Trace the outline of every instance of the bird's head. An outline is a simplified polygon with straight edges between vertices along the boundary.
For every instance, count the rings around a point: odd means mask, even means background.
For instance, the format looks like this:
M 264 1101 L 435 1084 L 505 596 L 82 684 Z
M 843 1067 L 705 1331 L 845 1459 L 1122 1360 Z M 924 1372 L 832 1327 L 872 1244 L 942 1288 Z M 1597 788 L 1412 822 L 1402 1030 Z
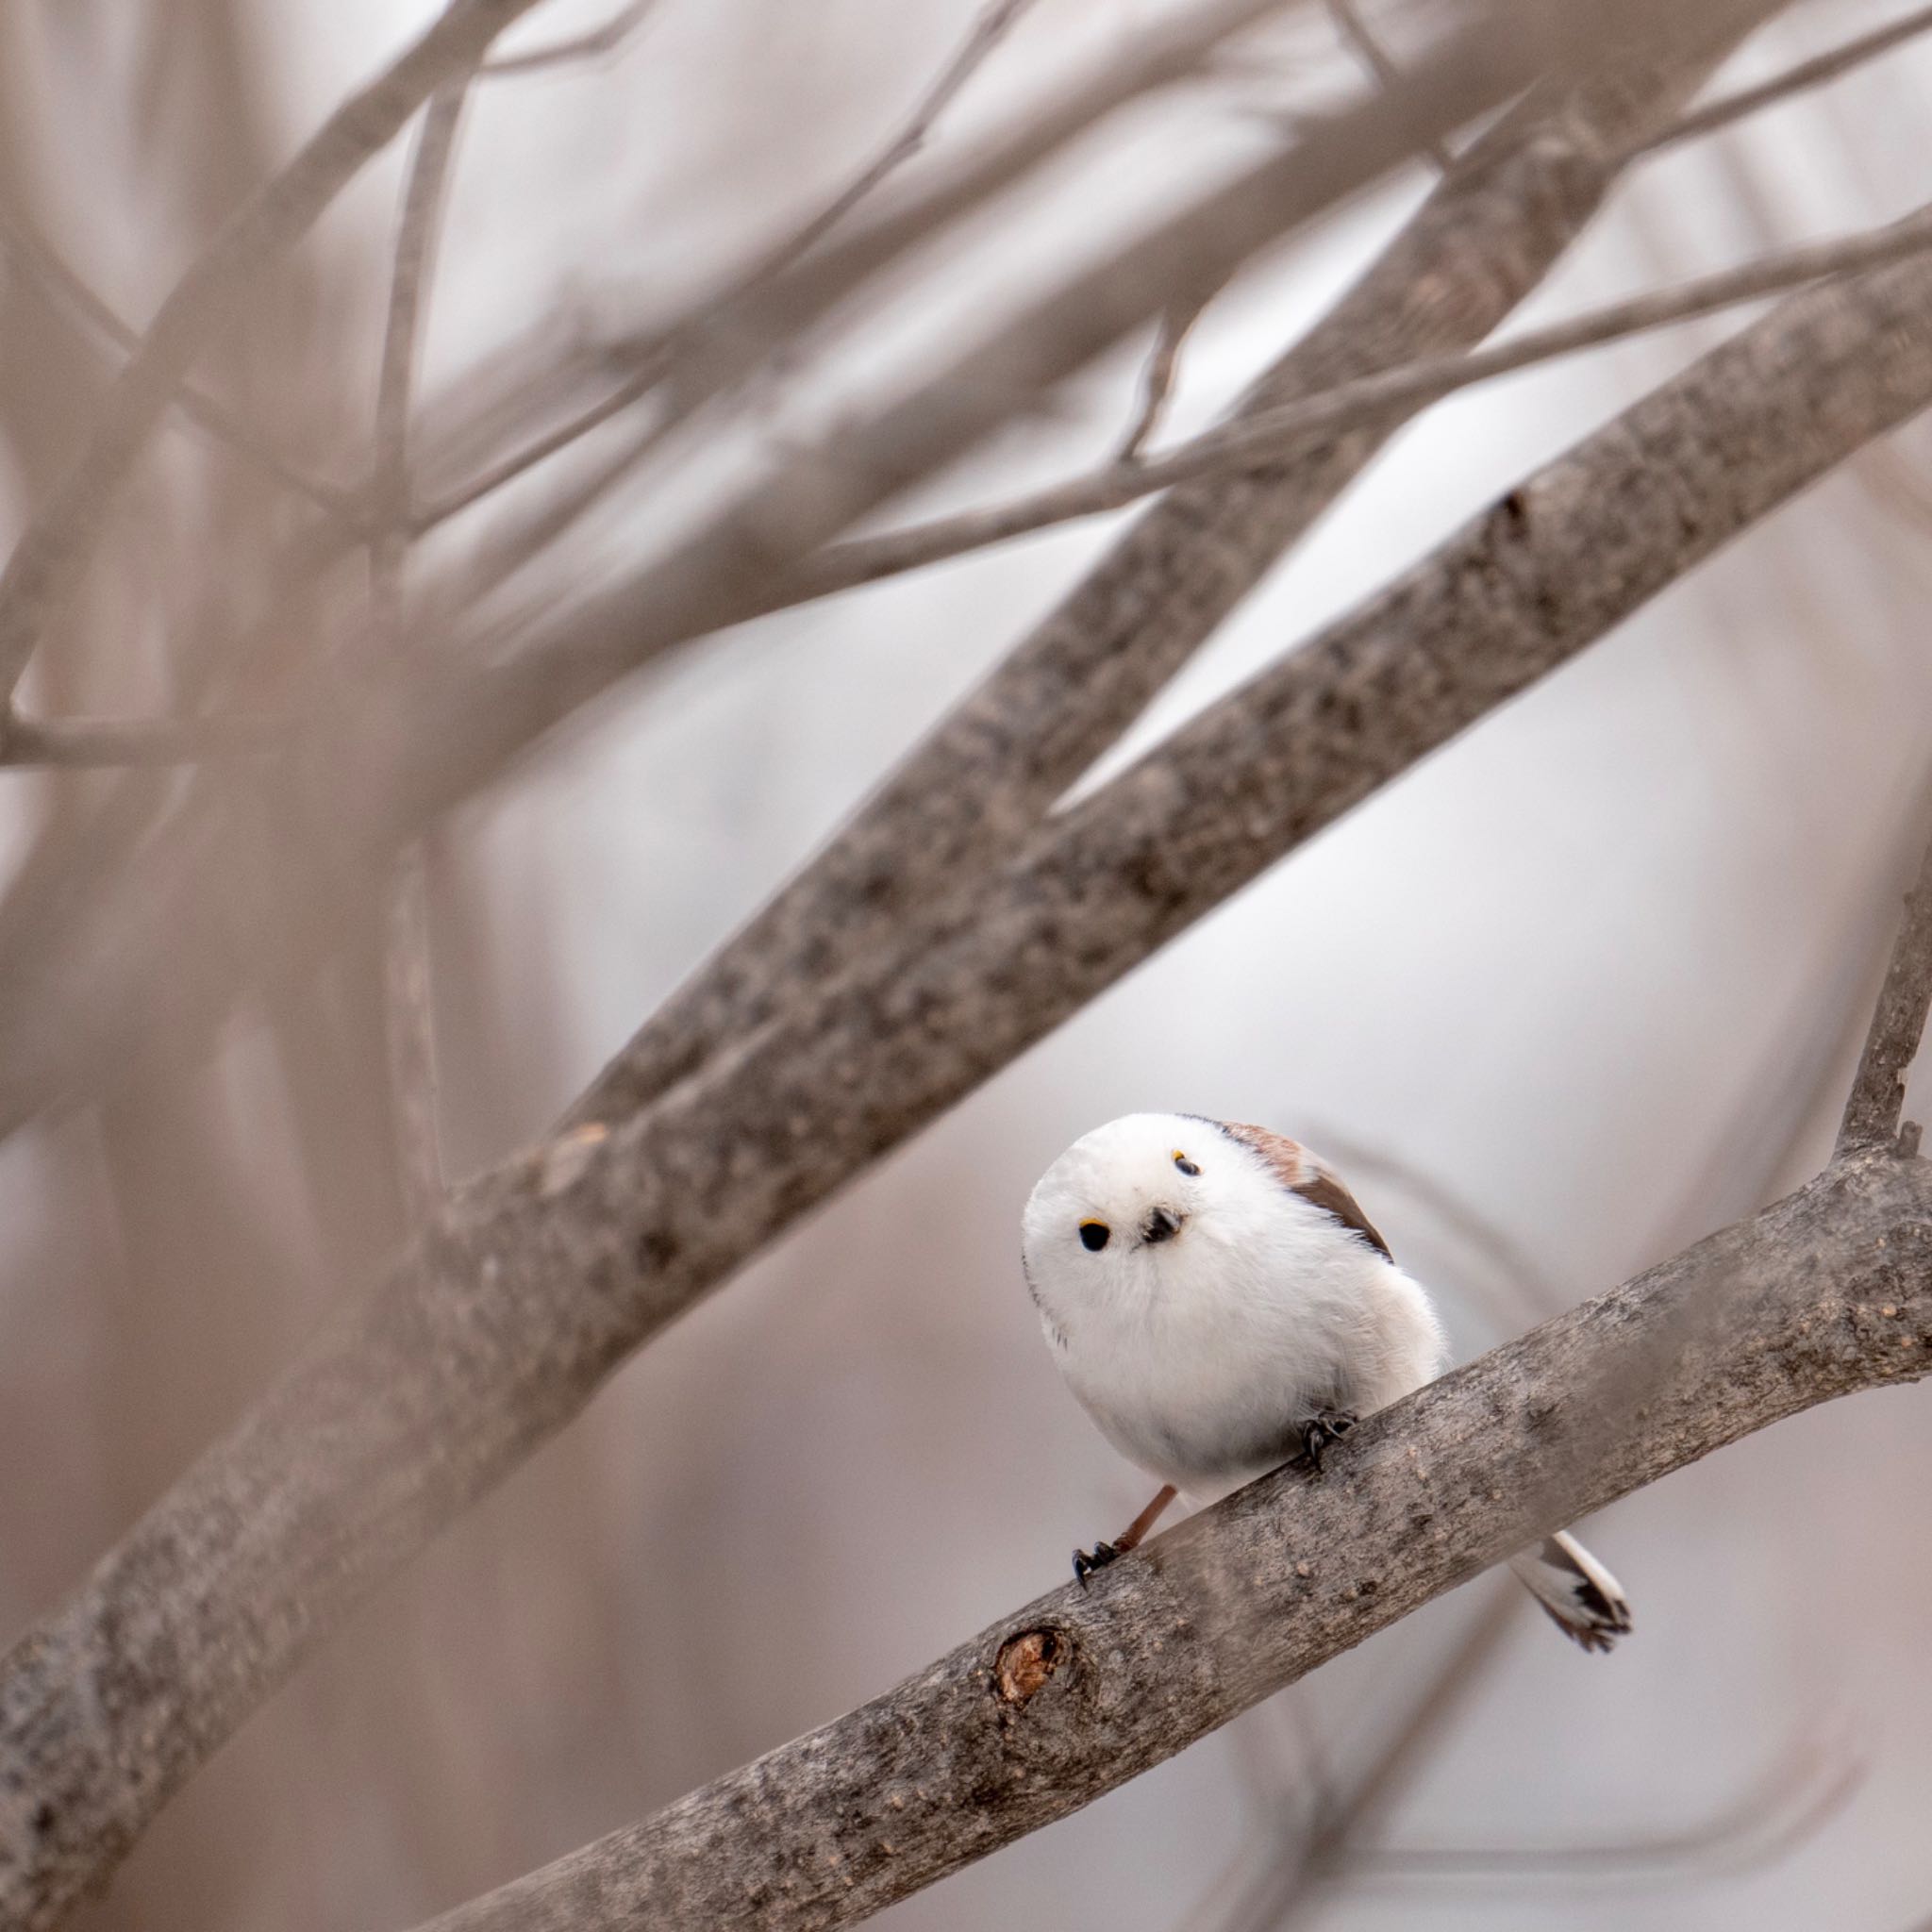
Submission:
M 1029 1283 L 1044 1307 L 1063 1313 L 1086 1304 L 1144 1293 L 1191 1260 L 1217 1219 L 1216 1209 L 1228 1189 L 1246 1177 L 1243 1155 L 1214 1124 L 1193 1116 L 1141 1112 L 1117 1119 L 1085 1135 L 1054 1162 L 1034 1189 L 1023 1216 L 1023 1258 Z

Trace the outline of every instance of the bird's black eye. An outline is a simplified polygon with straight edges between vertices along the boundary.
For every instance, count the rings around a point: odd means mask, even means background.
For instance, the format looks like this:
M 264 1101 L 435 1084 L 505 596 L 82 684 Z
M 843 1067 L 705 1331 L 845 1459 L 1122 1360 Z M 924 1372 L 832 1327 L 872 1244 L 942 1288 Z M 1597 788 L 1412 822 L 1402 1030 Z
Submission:
M 1079 1224 L 1079 1237 L 1084 1246 L 1090 1251 L 1098 1251 L 1106 1246 L 1110 1237 L 1110 1227 L 1103 1222 L 1090 1220 Z
M 1174 1155 L 1174 1164 L 1182 1174 L 1191 1177 L 1198 1175 L 1201 1171 L 1198 1165 L 1190 1159 L 1183 1152 L 1176 1150 Z

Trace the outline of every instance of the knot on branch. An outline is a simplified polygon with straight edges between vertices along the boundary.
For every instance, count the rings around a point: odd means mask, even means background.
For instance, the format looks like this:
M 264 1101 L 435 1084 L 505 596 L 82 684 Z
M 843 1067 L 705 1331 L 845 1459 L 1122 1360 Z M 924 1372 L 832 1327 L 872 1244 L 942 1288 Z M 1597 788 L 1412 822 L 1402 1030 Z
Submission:
M 1071 1653 L 1071 1640 L 1050 1628 L 1035 1628 L 1008 1639 L 1000 1647 L 995 1663 L 995 1680 L 1000 1702 L 1012 1707 L 1024 1706 L 1033 1698 Z

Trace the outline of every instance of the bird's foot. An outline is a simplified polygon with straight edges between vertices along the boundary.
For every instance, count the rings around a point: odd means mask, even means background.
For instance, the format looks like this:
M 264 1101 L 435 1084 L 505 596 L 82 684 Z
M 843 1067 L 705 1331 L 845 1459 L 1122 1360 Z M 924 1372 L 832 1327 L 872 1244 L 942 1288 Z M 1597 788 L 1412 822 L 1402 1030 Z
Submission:
M 1076 1549 L 1072 1559 L 1073 1572 L 1076 1581 L 1084 1588 L 1091 1574 L 1115 1561 L 1122 1553 L 1110 1543 L 1103 1541 L 1096 1543 L 1091 1553 Z
M 1316 1471 L 1321 1470 L 1323 1454 L 1330 1443 L 1341 1441 L 1356 1425 L 1358 1419 L 1353 1412 L 1324 1409 L 1298 1425 L 1306 1458 Z

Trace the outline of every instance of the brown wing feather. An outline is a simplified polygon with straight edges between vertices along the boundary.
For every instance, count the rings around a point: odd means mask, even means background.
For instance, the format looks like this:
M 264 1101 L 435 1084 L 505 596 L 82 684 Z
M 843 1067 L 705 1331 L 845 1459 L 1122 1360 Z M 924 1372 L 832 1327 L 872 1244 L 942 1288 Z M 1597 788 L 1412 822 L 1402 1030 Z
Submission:
M 1333 1216 L 1346 1227 L 1359 1234 L 1387 1258 L 1393 1259 L 1389 1245 L 1341 1182 L 1297 1142 L 1285 1136 L 1251 1124 L 1216 1122 L 1220 1129 L 1258 1155 L 1288 1189 Z
M 1344 1225 L 1364 1237 L 1370 1244 L 1392 1262 L 1392 1256 L 1385 1240 L 1370 1222 L 1347 1189 L 1325 1170 L 1317 1168 L 1312 1176 L 1291 1190 L 1316 1206 L 1330 1213 Z

